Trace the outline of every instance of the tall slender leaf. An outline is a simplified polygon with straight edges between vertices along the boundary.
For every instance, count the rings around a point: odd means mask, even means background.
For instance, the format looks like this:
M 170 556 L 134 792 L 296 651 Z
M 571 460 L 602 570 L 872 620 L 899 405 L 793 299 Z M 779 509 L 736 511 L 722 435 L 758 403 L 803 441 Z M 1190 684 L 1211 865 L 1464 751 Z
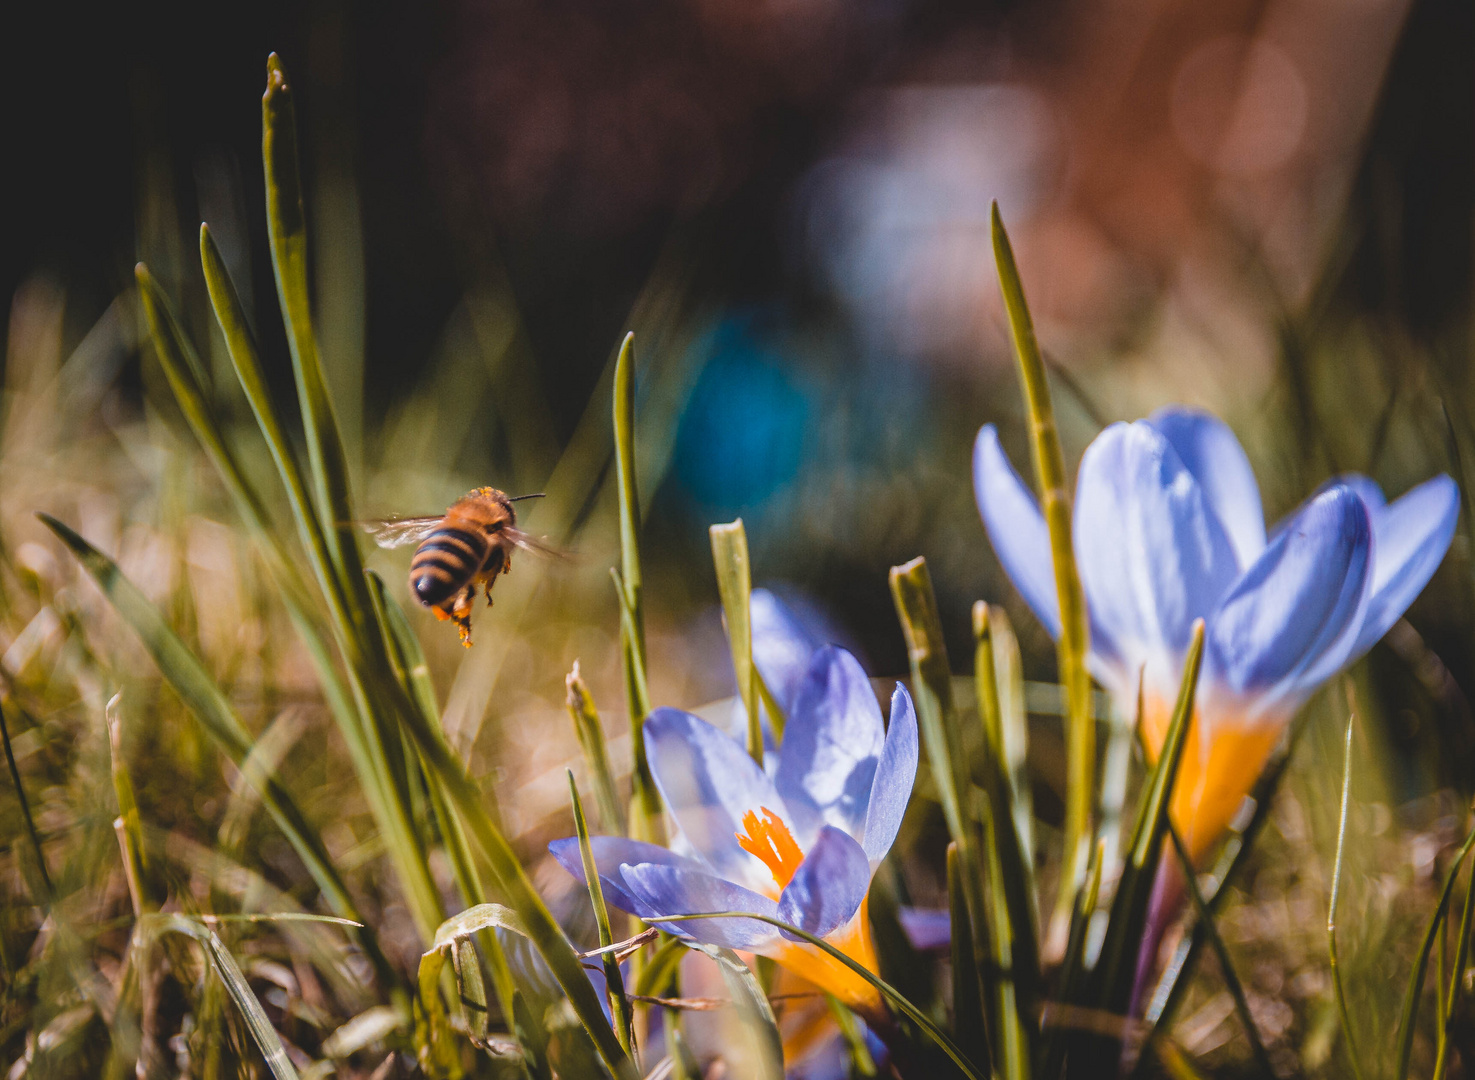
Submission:
M 993 964 L 1008 976 L 1002 980 L 996 1027 L 1004 1075 L 1012 1080 L 1028 1077 L 1033 1053 L 1030 1036 L 1039 995 L 1039 959 L 1032 866 L 1014 824 L 1019 801 L 1015 793 L 1006 744 L 1007 723 L 1000 693 L 993 636 L 998 610 L 980 601 L 972 609 L 975 640 L 975 682 L 980 716 L 984 729 L 983 779 L 985 800 L 980 816 L 984 823 L 986 883 L 986 900 L 990 909 L 989 946 Z
M 1411 1059 L 1414 1034 L 1430 953 L 1447 916 L 1456 880 L 1465 861 L 1475 843 L 1475 829 L 1472 829 L 1457 852 L 1446 875 L 1435 911 L 1431 917 L 1415 959 L 1414 967 L 1406 986 L 1400 1010 L 1399 1031 L 1396 1052 L 1396 1079 L 1403 1080 L 1407 1077 Z
M 1194 712 L 1194 702 L 1202 658 L 1204 632 L 1202 619 L 1195 621 L 1185 663 L 1179 694 L 1159 758 L 1149 775 L 1111 912 L 1095 975 L 1098 988 L 1095 1005 L 1120 1016 L 1127 1013 L 1134 984 L 1136 951 L 1141 946 L 1149 901 L 1161 861 L 1172 790 Z
M 131 626 L 165 678 L 200 723 L 238 767 L 244 761 L 252 747 L 252 737 L 206 669 L 170 629 L 156 609 L 115 564 L 67 526 L 46 514 L 39 514 L 40 519 L 68 547 L 126 623 Z M 332 908 L 341 917 L 361 923 L 355 906 L 320 840 L 279 781 L 257 769 L 242 775 L 258 784 L 261 801 L 298 854 Z M 369 932 L 363 934 L 366 949 L 384 974 L 392 971 Z
M 620 810 L 616 787 L 608 756 L 603 725 L 589 690 L 580 673 L 579 663 L 576 659 L 571 670 L 566 677 L 566 705 L 571 718 L 595 787 L 596 798 L 603 825 L 610 834 L 621 834 L 625 833 L 624 815 Z
M 1061 946 L 1072 908 L 1074 894 L 1083 882 L 1091 845 L 1090 823 L 1095 771 L 1095 728 L 1091 717 L 1090 678 L 1085 664 L 1090 640 L 1084 596 L 1074 559 L 1070 502 L 1065 469 L 1045 368 L 1010 243 L 996 202 L 991 215 L 993 247 L 1013 344 L 1019 364 L 1030 422 L 1032 456 L 1049 534 L 1062 629 L 1057 648 L 1060 675 L 1068 703 L 1065 835 L 1065 867 L 1050 936 Z
M 643 585 L 640 558 L 640 503 L 635 456 L 635 387 L 633 334 L 625 335 L 615 365 L 613 384 L 613 423 L 621 547 L 621 568 L 615 579 L 621 602 L 621 645 L 629 709 L 632 746 L 632 803 L 629 826 L 632 837 L 658 842 L 660 803 L 645 751 L 643 723 L 651 708 L 646 673 L 646 651 L 642 595 Z
M 156 913 L 145 917 L 143 921 L 145 932 L 154 937 L 169 932 L 184 934 L 203 945 L 212 964 L 245 1020 L 247 1028 L 277 1080 L 298 1080 L 298 1075 L 279 1036 L 260 1002 L 255 996 L 235 959 L 213 931 L 198 919 L 171 913 Z
M 989 924 L 982 888 L 982 875 L 969 794 L 971 781 L 954 707 L 951 672 L 937 610 L 936 597 L 925 559 L 920 557 L 890 570 L 889 580 L 894 603 L 907 643 L 918 722 L 950 834 L 957 846 L 964 892 L 972 925 L 981 929 Z
M 982 1062 L 990 1059 L 988 1032 L 973 933 L 964 894 L 956 842 L 951 842 L 947 849 L 946 861 L 948 900 L 950 919 L 950 961 L 952 985 L 953 1034 L 960 1048 L 970 1059 Z
M 2 705 L 0 707 L 0 735 L 11 780 L 15 788 L 18 803 L 25 826 L 29 853 L 35 866 L 39 890 L 33 883 L 32 890 L 40 894 L 32 898 L 39 904 L 49 903 L 54 894 L 54 887 L 46 866 L 44 854 L 15 758 L 8 726 Z
M 1362 1080 L 1361 1059 L 1348 1010 L 1337 945 L 1336 930 L 1338 905 L 1349 808 L 1353 737 L 1355 717 L 1349 716 L 1344 738 L 1343 776 L 1336 849 L 1327 919 L 1328 953 L 1334 991 L 1343 1038 L 1346 1042 L 1348 1056 L 1356 1080 Z
M 568 774 L 571 801 L 585 879 L 595 917 L 600 950 L 609 950 L 614 943 L 610 920 L 589 836 L 588 828 L 573 773 L 569 769 Z M 615 1030 L 626 1053 L 632 1053 L 632 1015 L 630 1001 L 626 995 L 618 958 L 613 951 L 604 951 L 601 958 L 606 980 L 607 993 L 615 1023 Z
M 761 696 L 757 686 L 759 679 L 752 652 L 752 627 L 750 613 L 751 573 L 747 539 L 741 518 L 730 523 L 710 525 L 709 533 L 718 586 L 739 693 L 747 715 L 747 748 L 751 757 L 761 765 L 764 757 L 764 742 L 760 716 Z

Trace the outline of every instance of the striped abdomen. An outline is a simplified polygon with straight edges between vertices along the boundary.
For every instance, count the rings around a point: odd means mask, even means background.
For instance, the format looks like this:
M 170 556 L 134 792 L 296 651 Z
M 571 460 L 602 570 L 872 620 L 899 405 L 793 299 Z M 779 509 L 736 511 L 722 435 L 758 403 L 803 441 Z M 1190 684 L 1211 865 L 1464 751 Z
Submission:
M 422 542 L 412 558 L 410 570 L 410 586 L 422 604 L 429 606 L 439 605 L 458 594 L 484 567 L 493 555 L 499 563 L 502 549 L 494 544 L 487 530 L 480 523 L 468 521 L 453 521 L 449 514 L 446 521 Z

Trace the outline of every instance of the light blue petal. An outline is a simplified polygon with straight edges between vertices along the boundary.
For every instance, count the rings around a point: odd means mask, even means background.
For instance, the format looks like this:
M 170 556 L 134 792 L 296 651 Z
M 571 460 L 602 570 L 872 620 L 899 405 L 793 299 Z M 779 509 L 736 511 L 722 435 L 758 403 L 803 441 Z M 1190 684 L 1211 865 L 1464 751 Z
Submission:
M 836 646 L 826 646 L 814 655 L 789 712 L 775 782 L 797 826 L 796 839 L 806 850 L 825 823 L 834 825 L 856 836 L 864 826 L 872 786 L 885 737 L 879 705 L 865 672 L 852 654 Z
M 1093 651 L 1112 650 L 1133 685 L 1139 665 L 1146 665 L 1150 684 L 1175 684 L 1194 620 L 1210 614 L 1238 575 L 1237 559 L 1228 535 L 1197 481 L 1167 440 L 1151 423 L 1113 424 L 1094 440 L 1083 457 L 1078 478 L 1074 538 L 1076 557 L 1093 625 Z
M 1267 542 L 1263 510 L 1256 480 L 1247 457 L 1231 429 L 1216 417 L 1202 411 L 1180 407 L 1167 407 L 1156 412 L 1147 420 L 1172 445 L 1180 460 L 1197 481 L 1210 508 L 1219 519 L 1235 551 L 1239 568 L 1245 569 L 1261 554 Z
M 898 910 L 898 919 L 911 947 L 918 951 L 934 951 L 948 948 L 951 941 L 951 913 L 946 909 L 935 909 L 901 906 Z
M 652 920 L 663 930 L 701 942 L 733 949 L 753 951 L 773 941 L 779 932 L 769 924 L 750 919 L 706 919 L 667 923 L 654 920 L 654 916 L 733 911 L 778 916 L 778 906 L 774 901 L 715 875 L 679 867 L 643 863 L 620 867 L 627 889 L 643 907 L 643 917 Z
M 656 709 L 644 723 L 648 758 L 660 793 L 689 843 L 721 876 L 759 890 L 773 878 L 763 863 L 740 847 L 735 836 L 743 830 L 742 815 L 765 807 L 777 814 L 792 831 L 794 820 L 771 780 L 737 742 L 700 718 L 676 709 Z
M 1459 490 L 1453 481 L 1443 474 L 1420 485 L 1372 515 L 1374 555 L 1372 593 L 1352 659 L 1364 653 L 1386 633 L 1419 594 L 1440 565 L 1453 537 L 1459 514 Z
M 864 850 L 847 832 L 826 824 L 781 895 L 778 904 L 778 915 L 783 921 L 823 938 L 850 921 L 865 898 L 871 881 L 871 866 Z M 803 940 L 793 935 L 780 931 L 793 940 Z
M 782 709 L 787 713 L 793 706 L 793 701 L 814 654 L 821 644 L 768 589 L 758 588 L 751 592 L 750 610 L 753 658 L 763 679 Z
M 1351 488 L 1338 486 L 1311 500 L 1287 525 L 1237 583 L 1209 621 L 1206 634 L 1206 660 L 1212 681 L 1238 695 L 1263 695 L 1262 706 L 1268 708 L 1309 688 L 1295 680 L 1322 660 L 1350 650 L 1366 607 L 1371 579 L 1371 525 L 1364 502 Z
M 624 911 L 640 915 L 636 901 L 626 890 L 620 871 L 620 865 L 650 863 L 699 870 L 707 869 L 703 864 L 675 853 L 664 847 L 619 837 L 596 836 L 589 839 L 606 901 Z M 577 836 L 549 842 L 549 851 L 564 869 L 587 886 Z
M 1036 616 L 1054 638 L 1060 637 L 1061 624 L 1054 580 L 1048 530 L 1034 495 L 1023 483 L 1004 454 L 993 425 L 985 425 L 979 432 L 974 447 L 973 474 L 976 501 L 993 548 L 1006 573 Z
M 870 795 L 861 841 L 872 868 L 884 860 L 896 836 L 913 790 L 919 755 L 917 722 L 912 701 L 906 689 L 898 682 L 892 697 L 890 719 Z

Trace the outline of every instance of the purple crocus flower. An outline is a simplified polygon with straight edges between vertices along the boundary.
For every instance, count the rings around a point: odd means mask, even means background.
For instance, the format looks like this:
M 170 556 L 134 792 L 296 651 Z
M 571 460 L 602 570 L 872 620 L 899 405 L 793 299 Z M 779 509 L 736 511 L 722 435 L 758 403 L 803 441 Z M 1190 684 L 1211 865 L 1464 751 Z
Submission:
M 1318 686 L 1360 658 L 1393 625 L 1430 579 L 1451 541 L 1458 513 L 1458 489 L 1446 475 L 1433 478 L 1388 505 L 1376 483 L 1350 474 L 1328 483 L 1267 536 L 1257 485 L 1243 450 L 1226 424 L 1202 412 L 1170 407 L 1134 423 L 1113 423 L 1092 442 L 1081 461 L 1074 507 L 1074 548 L 1090 620 L 1090 670 L 1128 716 L 1135 713 L 1140 672 L 1144 701 L 1143 729 L 1150 753 L 1157 755 L 1165 736 L 1194 620 L 1205 619 L 1205 649 L 1195 714 L 1173 795 L 1171 816 L 1197 859 L 1221 836 L 1293 714 Z M 994 550 L 1031 609 L 1054 637 L 1061 631 L 1048 531 L 1032 491 L 1015 474 L 990 424 L 976 438 L 973 467 L 976 499 Z
M 873 1020 L 885 1016 L 882 1001 L 872 986 L 813 946 L 754 919 L 713 919 L 661 924 L 656 916 L 727 911 L 753 912 L 772 916 L 822 938 L 873 972 L 878 968 L 865 904 L 871 878 L 893 843 L 912 790 L 919 754 L 914 708 L 905 687 L 895 686 L 887 726 L 867 676 L 852 654 L 834 645 L 809 651 L 803 636 L 767 595 L 754 592 L 755 656 L 768 685 L 788 714 L 784 738 L 767 772 L 730 736 L 694 715 L 672 708 L 655 709 L 643 726 L 654 778 L 689 855 L 651 844 L 617 837 L 594 837 L 591 842 L 605 897 L 611 904 L 687 939 L 769 956 Z M 572 875 L 584 877 L 576 838 L 550 843 L 550 851 Z

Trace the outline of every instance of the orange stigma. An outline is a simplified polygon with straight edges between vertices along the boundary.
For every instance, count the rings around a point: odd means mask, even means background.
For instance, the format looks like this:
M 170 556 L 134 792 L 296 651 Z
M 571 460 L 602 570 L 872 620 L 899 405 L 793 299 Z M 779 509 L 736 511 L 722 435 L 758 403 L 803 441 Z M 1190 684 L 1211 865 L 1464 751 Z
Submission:
M 761 807 L 762 821 L 752 809 L 744 814 L 742 821 L 745 831 L 734 834 L 740 846 L 759 859 L 769 868 L 779 889 L 785 888 L 802 862 L 803 853 L 787 827 L 777 815 L 766 807 Z

